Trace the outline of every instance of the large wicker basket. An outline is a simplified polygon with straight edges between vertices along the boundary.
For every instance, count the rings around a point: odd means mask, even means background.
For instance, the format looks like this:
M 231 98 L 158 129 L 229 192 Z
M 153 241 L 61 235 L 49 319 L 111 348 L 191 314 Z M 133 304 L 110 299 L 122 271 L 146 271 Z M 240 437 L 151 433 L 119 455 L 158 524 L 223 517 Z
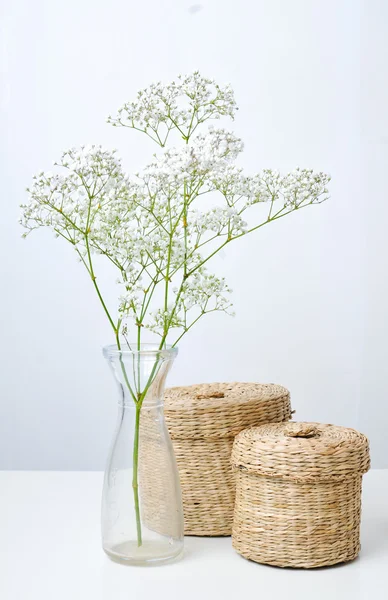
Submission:
M 365 436 L 352 429 L 314 423 L 269 424 L 248 429 L 238 435 L 233 446 L 232 460 L 237 476 L 236 501 L 233 528 L 233 547 L 243 556 L 254 561 L 284 567 L 314 568 L 352 560 L 358 555 L 360 548 L 360 522 L 362 474 L 369 469 L 370 463 L 368 442 Z
M 269 384 L 241 383 L 214 383 L 172 388 L 165 391 L 165 417 L 172 441 L 178 465 L 182 491 L 186 535 L 211 536 L 231 535 L 235 494 L 235 479 L 230 461 L 234 437 L 242 430 L 251 425 L 269 422 L 289 421 L 291 414 L 289 391 L 279 385 Z

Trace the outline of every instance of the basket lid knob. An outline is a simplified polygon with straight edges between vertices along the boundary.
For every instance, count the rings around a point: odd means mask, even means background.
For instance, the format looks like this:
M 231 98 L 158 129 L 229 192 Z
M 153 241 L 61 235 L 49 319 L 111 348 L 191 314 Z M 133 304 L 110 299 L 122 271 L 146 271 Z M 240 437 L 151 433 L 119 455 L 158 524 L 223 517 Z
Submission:
M 198 399 L 206 399 L 219 398 L 223 398 L 225 397 L 225 393 L 221 391 L 213 391 L 208 393 L 196 394 L 195 398 L 196 397 Z
M 319 429 L 315 425 L 307 423 L 290 423 L 285 426 L 284 431 L 284 435 L 288 437 L 303 438 L 309 438 L 316 437 L 320 435 Z

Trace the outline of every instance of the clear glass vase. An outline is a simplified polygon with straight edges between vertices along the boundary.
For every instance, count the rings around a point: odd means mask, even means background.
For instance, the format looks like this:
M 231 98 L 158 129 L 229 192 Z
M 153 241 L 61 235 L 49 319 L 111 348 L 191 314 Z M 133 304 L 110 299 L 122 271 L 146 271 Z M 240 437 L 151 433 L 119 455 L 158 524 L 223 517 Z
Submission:
M 135 352 L 126 343 L 120 351 L 116 345 L 105 347 L 103 353 L 109 363 L 119 387 L 118 422 L 105 473 L 102 506 L 102 532 L 103 548 L 110 558 L 119 562 L 138 565 L 167 563 L 179 558 L 183 551 L 183 513 L 179 475 L 171 442 L 164 419 L 164 400 L 163 396 L 166 378 L 177 352 L 175 348 L 159 349 L 153 345 L 143 344 Z

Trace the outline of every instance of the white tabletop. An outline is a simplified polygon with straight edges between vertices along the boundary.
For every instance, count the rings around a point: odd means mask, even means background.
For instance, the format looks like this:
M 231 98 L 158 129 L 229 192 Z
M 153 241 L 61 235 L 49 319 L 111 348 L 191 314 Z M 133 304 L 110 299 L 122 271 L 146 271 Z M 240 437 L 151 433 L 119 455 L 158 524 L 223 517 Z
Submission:
M 386 600 L 388 596 L 388 471 L 373 470 L 364 477 L 362 537 L 362 550 L 358 559 L 345 565 L 309 571 L 274 568 L 250 562 L 238 556 L 232 548 L 230 538 L 186 538 L 184 558 L 178 563 L 156 567 L 128 567 L 111 562 L 101 550 L 99 521 L 102 474 L 97 472 L 0 472 L 0 600 L 176 600 L 220 600 L 252 598 L 259 600 L 332 600 Z

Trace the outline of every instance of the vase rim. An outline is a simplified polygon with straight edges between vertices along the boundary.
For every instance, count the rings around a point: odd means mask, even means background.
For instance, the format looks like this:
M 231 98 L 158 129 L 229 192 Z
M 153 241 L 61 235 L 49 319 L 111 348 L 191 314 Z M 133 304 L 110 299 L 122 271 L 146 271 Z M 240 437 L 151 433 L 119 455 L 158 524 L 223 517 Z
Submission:
M 137 347 L 137 343 L 129 344 L 132 348 L 128 347 L 127 342 L 124 343 L 127 345 L 119 350 L 117 344 L 111 344 L 103 347 L 103 353 L 106 358 L 110 357 L 112 358 L 116 356 L 133 356 L 135 355 L 147 357 L 154 357 L 158 356 L 167 359 L 175 358 L 178 353 L 178 348 L 167 344 L 161 349 L 157 343 L 140 343 L 140 351 Z

